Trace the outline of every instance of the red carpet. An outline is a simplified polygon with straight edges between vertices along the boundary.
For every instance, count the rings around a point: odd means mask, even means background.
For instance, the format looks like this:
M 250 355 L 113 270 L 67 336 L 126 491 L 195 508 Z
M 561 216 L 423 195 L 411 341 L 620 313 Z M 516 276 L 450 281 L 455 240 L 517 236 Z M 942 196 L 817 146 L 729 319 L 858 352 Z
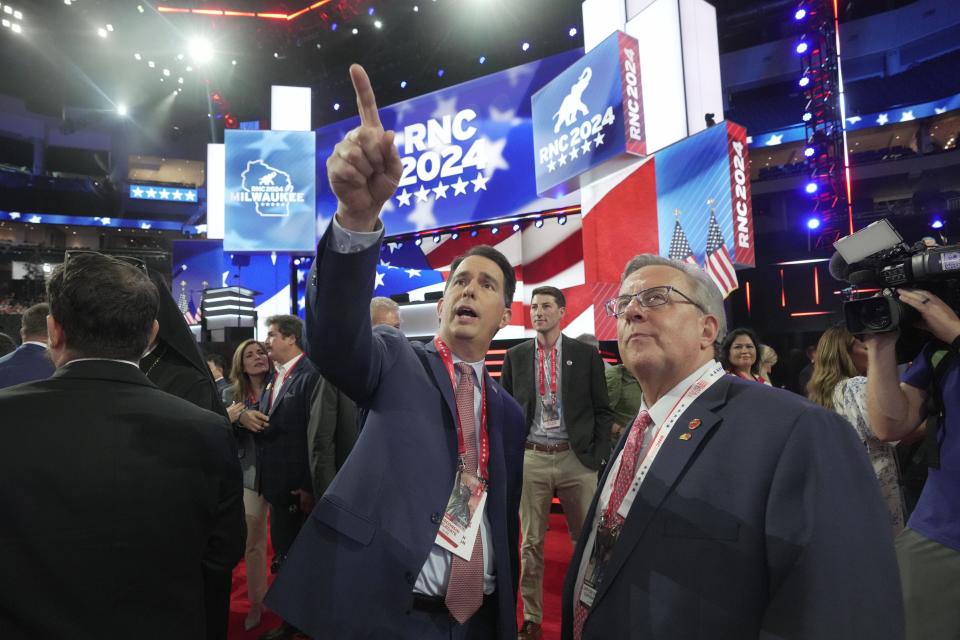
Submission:
M 564 579 L 572 548 L 565 519 L 562 514 L 551 514 L 545 542 L 544 612 L 543 635 L 544 640 L 560 640 L 560 603 Z M 280 619 L 271 612 L 265 612 L 260 626 L 246 633 L 243 628 L 243 622 L 249 608 L 246 591 L 246 575 L 244 561 L 234 570 L 228 640 L 255 640 L 264 633 L 280 624 Z M 518 624 L 522 624 L 522 610 L 518 600 Z M 273 549 L 268 545 L 268 563 Z

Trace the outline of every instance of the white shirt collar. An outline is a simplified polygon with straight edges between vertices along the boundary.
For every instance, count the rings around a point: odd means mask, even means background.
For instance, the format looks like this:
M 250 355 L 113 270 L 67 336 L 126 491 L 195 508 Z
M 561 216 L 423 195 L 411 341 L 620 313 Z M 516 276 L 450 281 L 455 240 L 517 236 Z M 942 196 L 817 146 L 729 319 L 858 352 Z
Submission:
M 124 363 L 134 367 L 139 370 L 139 364 L 135 362 L 126 360 L 119 359 L 101 358 L 79 358 L 71 360 L 63 365 L 64 366 L 78 362 L 93 361 L 100 361 L 115 362 Z
M 485 361 L 481 360 L 476 362 L 467 362 L 455 354 L 451 351 L 452 360 L 454 364 L 461 362 L 465 362 L 473 368 L 475 373 L 475 383 L 479 388 L 480 384 L 480 381 L 483 380 L 483 376 Z
M 42 342 L 38 341 L 23 341 L 21 345 L 21 346 L 26 345 L 34 345 L 42 347 L 46 349 L 48 347 L 47 343 Z
M 289 360 L 282 364 L 276 365 L 278 373 L 285 373 L 292 365 L 295 361 L 303 355 L 303 352 L 300 353 Z
M 651 418 L 654 425 L 660 425 L 665 421 L 671 409 L 683 395 L 690 386 L 716 364 L 715 360 L 711 359 L 684 379 L 656 401 L 652 407 L 648 407 L 644 398 L 641 404 L 641 410 L 647 410 Z

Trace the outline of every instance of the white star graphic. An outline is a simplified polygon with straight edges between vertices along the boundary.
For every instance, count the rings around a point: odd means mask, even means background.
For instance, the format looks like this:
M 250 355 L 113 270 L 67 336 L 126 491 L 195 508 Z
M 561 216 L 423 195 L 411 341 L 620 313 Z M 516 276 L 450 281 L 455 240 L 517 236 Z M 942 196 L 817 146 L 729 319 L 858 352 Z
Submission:
M 396 116 L 396 125 L 400 125 L 405 118 L 406 113 L 414 110 L 414 107 L 407 100 L 394 105 L 392 108 Z
M 305 270 L 297 269 L 297 279 L 298 283 L 302 283 L 305 279 L 306 274 Z
M 602 133 L 597 133 L 597 135 L 593 138 L 593 142 L 596 147 L 598 147 L 604 143 L 604 139 L 605 135 Z
M 564 154 L 565 155 L 560 155 L 557 160 L 557 166 L 565 166 L 566 162 L 566 155 Z
M 436 199 L 446 198 L 446 192 L 449 188 L 449 186 L 444 184 L 441 181 L 436 188 L 435 186 L 432 190 L 436 195 Z
M 454 96 L 448 99 L 444 99 L 439 97 L 436 98 L 436 107 L 430 117 L 438 120 L 442 120 L 444 116 L 455 116 L 458 110 L 456 106 L 457 96 Z
M 478 173 L 476 179 L 469 181 L 474 184 L 474 191 L 475 193 L 481 190 L 486 191 L 486 184 L 489 180 L 482 175 L 483 174 Z
M 398 250 L 402 247 L 399 243 L 390 242 L 386 244 L 389 249 L 391 254 L 397 250 Z
M 408 274 L 409 278 L 420 277 L 421 275 L 421 270 L 411 268 L 406 270 L 407 274 Z
M 551 160 L 548 164 L 548 172 L 553 172 L 556 168 L 556 162 Z
M 900 122 L 905 122 L 914 120 L 915 118 L 912 110 L 907 110 L 902 113 L 901 117 Z
M 846 119 L 849 124 L 855 124 L 859 122 L 862 118 L 859 116 L 854 116 Z
M 139 227 L 144 230 L 148 230 L 150 229 L 152 225 L 151 224 L 146 222 L 142 222 Z
M 503 155 L 503 151 L 507 142 L 506 137 L 493 141 L 485 137 L 480 137 L 483 142 L 483 147 L 481 155 L 483 158 L 483 163 L 481 167 L 478 163 L 477 169 L 483 169 L 485 177 L 489 179 L 496 170 L 509 170 L 510 166 L 506 161 Z
M 195 201 L 197 197 L 196 192 L 195 190 L 190 190 L 186 192 L 186 199 L 191 201 Z
M 524 65 L 513 67 L 505 71 L 511 86 L 515 87 L 524 77 L 533 75 L 533 70 Z
M 168 199 L 169 195 L 169 191 L 165 189 L 161 189 L 159 193 L 161 199 Z
M 405 187 L 396 197 L 398 203 L 402 206 L 410 206 L 410 199 L 413 194 L 409 193 Z
M 138 198 L 142 198 L 144 193 L 144 191 L 141 187 L 137 186 L 132 191 L 132 193 L 133 197 Z
M 301 296 L 298 300 L 298 308 L 302 309 L 306 307 L 305 297 Z
M 104 225 L 110 225 L 111 223 L 111 218 L 107 217 L 105 217 L 100 219 L 101 224 Z
M 418 202 L 426 202 L 428 199 L 430 193 L 422 184 L 420 189 L 414 193 Z
M 434 201 L 427 201 L 425 202 L 417 202 L 414 207 L 412 213 L 407 216 L 407 221 L 413 224 L 418 231 L 427 228 L 433 228 L 437 226 L 437 221 L 433 213 Z
M 590 152 L 591 150 L 591 142 L 588 138 L 581 147 L 582 152 L 585 154 Z
M 470 183 L 463 181 L 462 177 L 458 177 L 457 182 L 452 185 L 454 189 L 454 196 L 459 195 L 466 195 L 466 187 Z
M 775 146 L 781 144 L 783 136 L 783 134 L 772 134 L 766 142 L 766 146 Z
M 9 216 L 12 220 L 16 220 L 20 218 L 22 215 L 18 212 L 11 212 L 10 211 Z
M 881 113 L 877 119 L 876 121 L 878 125 L 884 125 L 888 123 L 888 114 L 886 113 Z
M 380 259 L 380 264 L 385 267 L 389 269 L 399 269 L 399 267 L 395 266 L 394 267 L 391 263 L 381 260 Z
M 381 273 L 377 270 L 376 275 L 375 289 L 385 285 L 384 282 L 384 278 L 385 274 Z
M 179 190 L 175 190 L 171 193 L 173 193 L 173 199 L 176 200 L 182 200 L 183 196 L 183 193 Z
M 28 219 L 29 222 L 34 224 L 38 224 L 42 221 L 41 216 L 37 215 L 34 215 Z
M 151 188 L 146 191 L 146 194 L 148 198 L 155 199 L 157 195 L 157 191 Z
M 570 151 L 568 155 L 569 155 L 571 162 L 575 159 L 578 158 L 579 152 L 579 151 L 578 147 L 574 146 L 572 146 Z

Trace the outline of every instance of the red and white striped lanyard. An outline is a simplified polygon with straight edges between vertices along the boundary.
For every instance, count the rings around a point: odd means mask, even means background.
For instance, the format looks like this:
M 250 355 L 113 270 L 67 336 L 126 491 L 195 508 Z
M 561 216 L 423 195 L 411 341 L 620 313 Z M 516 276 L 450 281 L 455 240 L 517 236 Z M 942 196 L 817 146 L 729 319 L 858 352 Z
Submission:
M 544 349 L 537 344 L 538 368 L 538 381 L 539 393 L 541 397 L 546 397 L 545 380 L 546 374 Z M 557 349 L 555 344 L 550 351 L 550 367 L 550 393 L 554 398 L 557 394 L 557 367 L 556 363 Z
M 480 379 L 481 398 L 480 445 L 478 455 L 478 475 L 484 482 L 488 482 L 489 444 L 489 437 L 487 427 L 487 412 L 486 393 L 484 381 Z M 452 355 L 448 346 L 438 336 L 433 339 L 435 345 L 447 370 L 454 392 L 457 386 L 456 375 Z M 457 416 L 458 453 L 460 465 L 464 466 L 466 450 L 463 432 L 458 415 Z

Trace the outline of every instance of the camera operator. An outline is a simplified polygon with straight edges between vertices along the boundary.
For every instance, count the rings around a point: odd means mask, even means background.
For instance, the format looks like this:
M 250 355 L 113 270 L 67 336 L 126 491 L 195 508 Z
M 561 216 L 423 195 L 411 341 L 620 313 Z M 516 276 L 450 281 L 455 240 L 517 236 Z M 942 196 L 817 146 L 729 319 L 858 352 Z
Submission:
M 932 463 L 926 485 L 906 528 L 897 539 L 896 544 L 906 611 L 907 640 L 946 640 L 960 637 L 960 530 L 960 352 L 960 319 L 955 311 L 938 297 L 921 289 L 898 289 L 899 300 L 916 310 L 921 316 L 918 326 L 930 332 L 937 341 L 928 342 L 898 382 L 895 349 L 898 332 L 867 334 L 864 338 L 868 350 L 867 407 L 871 423 L 878 437 L 885 441 L 901 440 L 922 426 L 929 416 L 928 435 L 939 448 L 939 466 Z

